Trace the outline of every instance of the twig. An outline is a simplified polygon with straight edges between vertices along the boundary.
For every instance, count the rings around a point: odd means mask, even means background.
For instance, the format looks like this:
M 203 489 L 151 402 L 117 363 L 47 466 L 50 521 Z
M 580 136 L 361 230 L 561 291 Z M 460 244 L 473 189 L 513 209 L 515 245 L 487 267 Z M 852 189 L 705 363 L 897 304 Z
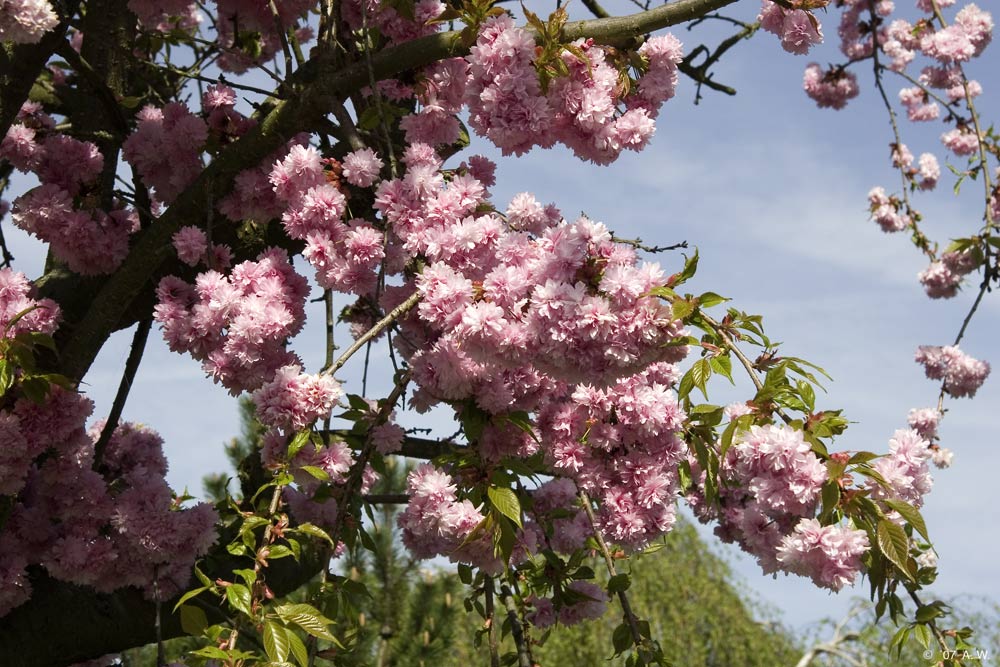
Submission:
M 518 667 L 532 667 L 532 662 L 527 647 L 522 625 L 519 617 L 518 612 L 510 591 L 506 584 L 501 584 L 500 589 L 500 596 L 506 610 L 511 633 L 517 649 L 518 663 Z
M 485 591 L 485 609 L 487 618 L 484 620 L 487 626 L 488 638 L 488 643 L 490 654 L 490 663 L 491 667 L 500 667 L 498 643 L 495 630 L 495 618 L 493 580 L 492 576 L 486 576 L 484 589 Z
M 650 253 L 660 253 L 680 249 L 684 249 L 688 248 L 688 243 L 686 240 L 669 246 L 648 246 L 644 244 L 641 238 L 631 239 L 627 239 L 615 236 L 612 236 L 612 242 L 628 245 L 639 250 Z
M 332 365 L 320 372 L 324 375 L 331 375 L 337 371 L 363 346 L 378 335 L 393 322 L 405 314 L 417 304 L 422 297 L 422 293 L 418 290 L 391 311 L 351 345 Z
M 397 381 L 393 390 L 383 403 L 371 424 L 363 446 L 350 470 L 348 478 L 344 485 L 340 503 L 329 534 L 334 544 L 338 542 L 347 515 L 350 501 L 358 495 L 361 485 L 365 468 L 374 449 L 374 443 L 373 434 L 377 427 L 385 423 L 408 385 L 411 378 L 411 371 L 406 371 Z
M 292 57 L 285 28 L 281 20 L 279 12 L 274 0 L 269 0 L 269 6 L 274 20 L 276 31 L 279 37 L 282 47 L 285 63 L 285 76 L 288 77 L 291 73 L 293 68 L 292 63 Z
M 95 445 L 93 467 L 96 471 L 99 468 L 106 448 L 118 424 L 143 355 L 148 336 L 152 323 L 152 318 L 146 318 L 138 323 L 134 334 L 130 352 L 127 358 L 120 384 L 105 425 Z
M 609 549 L 604 539 L 594 513 L 589 496 L 584 491 L 580 489 L 579 497 L 592 528 L 593 535 L 604 558 L 608 573 L 613 577 L 617 575 L 617 569 Z M 638 648 L 642 642 L 642 636 L 638 626 L 638 620 L 633 611 L 625 590 L 619 590 L 617 595 L 634 644 Z

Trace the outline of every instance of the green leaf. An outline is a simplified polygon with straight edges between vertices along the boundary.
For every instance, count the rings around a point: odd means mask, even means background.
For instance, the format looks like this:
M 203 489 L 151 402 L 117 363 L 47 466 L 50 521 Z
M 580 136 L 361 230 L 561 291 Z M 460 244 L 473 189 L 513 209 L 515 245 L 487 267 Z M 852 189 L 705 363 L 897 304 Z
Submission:
M 713 292 L 705 292 L 698 297 L 699 305 L 703 308 L 708 308 L 730 300 L 730 299 L 721 296 Z
M 303 523 L 298 526 L 297 530 L 308 535 L 322 539 L 333 545 L 332 539 L 328 533 L 322 529 L 310 523 Z
M 240 584 L 231 584 L 225 588 L 226 599 L 232 607 L 242 612 L 247 615 L 251 615 L 251 594 L 248 588 Z
M 266 621 L 262 633 L 262 637 L 266 653 L 271 660 L 277 662 L 284 662 L 288 656 L 290 648 L 290 643 L 287 636 L 285 628 L 271 621 Z
M 290 443 L 289 443 L 287 456 L 288 460 L 293 459 L 297 453 L 303 449 L 311 440 L 311 429 L 305 429 L 295 434 Z
M 732 376 L 732 363 L 730 357 L 727 355 L 714 356 L 709 359 L 712 370 L 730 380 L 731 384 L 736 384 Z
M 256 582 L 257 576 L 256 571 L 249 569 L 237 569 L 239 570 L 234 570 L 234 574 L 240 577 L 248 586 L 252 586 Z
M 633 640 L 630 629 L 625 622 L 615 628 L 612 638 L 613 647 L 615 651 L 615 655 L 619 655 L 632 646 Z
M 182 596 L 175 605 L 172 612 L 176 613 L 178 609 L 185 602 L 195 597 L 205 591 L 211 587 L 207 585 L 202 587 L 189 591 Z
M 313 606 L 303 603 L 282 605 L 273 610 L 283 622 L 297 625 L 312 636 L 334 642 L 339 646 L 341 645 L 329 631 L 327 627 L 334 622 L 324 616 Z
M 671 305 L 671 309 L 673 317 L 678 320 L 684 320 L 695 312 L 696 307 L 690 301 L 684 300 L 677 300 Z
M 883 519 L 877 523 L 876 534 L 879 548 L 888 560 L 895 564 L 902 573 L 912 580 L 912 576 L 907 566 L 908 552 L 908 540 L 905 533 L 901 527 L 889 520 Z
M 614 594 L 628 590 L 631 584 L 630 576 L 626 573 L 619 573 L 609 579 L 607 589 L 609 594 Z
M 297 634 L 287 627 L 285 630 L 289 642 L 290 652 L 300 667 L 308 667 L 309 659 L 307 648 Z
M 272 545 L 268 550 L 267 560 L 274 560 L 291 556 L 295 558 L 295 554 L 292 549 L 284 545 Z M 297 557 L 294 559 L 298 560 Z
M 4 395 L 12 386 L 16 377 L 16 370 L 13 365 L 5 360 L 0 360 L 0 396 Z
M 510 423 L 531 436 L 537 443 L 541 442 L 535 433 L 530 416 L 526 411 L 515 411 L 504 416 L 503 420 Z
M 925 625 L 920 624 L 913 627 L 913 634 L 922 647 L 925 649 L 929 648 L 932 637 L 930 629 Z
M 208 625 L 207 617 L 204 611 L 197 607 L 190 605 L 182 605 L 180 608 L 180 621 L 182 630 L 189 635 L 195 636 L 199 636 Z
M 488 497 L 492 506 L 505 516 L 515 523 L 518 527 L 522 527 L 521 520 L 521 508 L 519 500 L 517 496 L 511 489 L 491 486 L 487 490 Z
M 906 522 L 910 524 L 929 544 L 931 541 L 923 518 L 919 511 L 913 505 L 900 500 L 885 500 L 885 504 L 900 514 Z
M 696 248 L 694 253 L 690 258 L 686 258 L 685 264 L 682 270 L 673 281 L 671 286 L 676 286 L 685 282 L 695 275 L 698 266 L 699 258 L 698 250 Z
M 301 467 L 301 469 L 317 479 L 324 482 L 330 481 L 330 475 L 323 469 L 316 466 L 306 465 Z
M 701 358 L 691 367 L 692 381 L 694 386 L 698 387 L 707 400 L 707 391 L 706 384 L 712 373 L 711 365 L 707 359 Z

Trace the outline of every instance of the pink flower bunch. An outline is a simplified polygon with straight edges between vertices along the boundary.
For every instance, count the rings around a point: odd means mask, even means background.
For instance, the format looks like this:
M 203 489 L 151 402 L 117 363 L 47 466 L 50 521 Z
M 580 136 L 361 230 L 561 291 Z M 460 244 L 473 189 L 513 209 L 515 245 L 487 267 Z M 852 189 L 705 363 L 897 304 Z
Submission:
M 944 391 L 956 398 L 973 397 L 990 373 L 990 366 L 988 362 L 978 360 L 964 353 L 956 346 L 919 346 L 914 359 L 924 366 L 926 375 L 930 379 L 944 381 Z
M 126 160 L 136 168 L 146 185 L 154 189 L 158 199 L 168 205 L 190 184 L 203 168 L 200 157 L 208 136 L 208 127 L 201 118 L 191 113 L 185 104 L 173 102 L 165 105 L 162 109 L 147 105 L 139 112 L 136 130 L 123 144 L 123 153 Z
M 979 137 L 972 128 L 964 127 L 960 127 L 948 131 L 941 135 L 941 139 L 942 143 L 957 156 L 967 156 L 972 155 L 979 150 Z
M 235 110 L 237 99 L 236 93 L 231 87 L 221 84 L 217 84 L 207 88 L 202 97 L 202 108 L 206 116 L 206 122 L 211 134 L 217 141 L 224 143 L 234 140 L 244 134 L 256 125 L 256 121 Z
M 573 481 L 564 477 L 557 477 L 541 485 L 531 492 L 532 502 L 531 519 L 526 525 L 525 530 L 534 529 L 540 532 L 538 541 L 558 552 L 569 554 L 584 546 L 586 540 L 593 532 L 590 522 L 585 512 L 579 508 L 578 490 Z
M 964 276 L 978 268 L 975 257 L 972 253 L 964 252 L 952 252 L 943 254 L 940 260 L 935 260 L 922 272 L 918 276 L 930 298 L 951 298 L 956 295 Z
M 934 261 L 917 276 L 924 287 L 927 294 L 930 298 L 951 298 L 956 295 L 962 280 L 962 276 L 951 271 L 943 261 Z
M 534 66 L 535 44 L 531 34 L 516 26 L 508 15 L 489 18 L 481 27 L 479 36 L 468 57 L 470 77 L 465 91 L 471 125 L 480 135 L 488 138 L 506 154 L 522 154 L 537 145 L 546 148 L 558 143 L 564 143 L 581 158 L 604 164 L 614 161 L 623 149 L 640 150 L 648 141 L 654 130 L 653 120 L 660 105 L 674 95 L 678 65 L 683 56 L 679 42 L 671 35 L 651 38 L 638 52 L 648 63 L 648 70 L 640 80 L 635 95 L 622 99 L 618 70 L 607 61 L 604 48 L 586 40 L 575 43 L 577 54 L 565 52 L 560 56 L 570 75 L 552 80 L 547 91 L 543 92 Z M 618 106 L 624 103 L 626 111 L 619 115 Z
M 326 417 L 337 404 L 342 393 L 340 385 L 331 375 L 312 375 L 302 373 L 299 365 L 290 365 L 277 369 L 273 378 L 254 391 L 253 396 L 257 418 L 265 425 L 295 431 L 308 427 L 318 419 Z
M 851 72 L 845 69 L 834 67 L 825 71 L 816 63 L 812 63 L 806 67 L 803 82 L 803 86 L 807 95 L 816 102 L 818 107 L 838 109 L 844 108 L 849 100 L 857 96 L 859 92 L 856 76 Z
M 936 31 L 927 31 L 921 36 L 920 48 L 926 55 L 947 65 L 966 61 L 981 54 L 992 38 L 993 21 L 990 13 L 982 10 L 975 4 L 970 3 L 958 12 L 953 23 L 947 27 Z
M 13 219 L 15 225 L 48 243 L 53 253 L 73 271 L 85 275 L 109 274 L 121 264 L 128 252 L 129 237 L 139 229 L 138 217 L 133 210 L 121 208 L 107 213 L 101 209 L 87 210 L 74 208 L 73 195 L 55 184 L 44 184 L 24 194 L 14 202 Z
M 276 3 L 277 17 L 272 13 L 270 4 L 259 0 L 217 0 L 218 13 L 216 18 L 217 40 L 224 51 L 217 63 L 221 69 L 239 74 L 254 66 L 271 60 L 281 49 L 281 40 L 276 24 L 289 28 L 294 26 L 299 19 L 304 17 L 314 3 L 309 0 L 284 0 Z M 300 42 L 305 42 L 310 34 L 301 29 L 296 32 Z
M 208 240 L 204 231 L 197 227 L 191 226 L 184 226 L 172 236 L 172 242 L 178 257 L 181 261 L 190 266 L 195 266 L 202 261 L 208 248 Z
M 935 188 L 940 177 L 941 172 L 939 163 L 934 155 L 930 153 L 922 153 L 918 160 L 918 170 L 916 176 L 918 180 L 916 180 L 917 187 L 921 190 L 930 190 Z
M 441 24 L 431 21 L 445 12 L 446 6 L 441 0 L 416 0 L 412 5 L 412 18 L 406 17 L 391 5 L 377 0 L 350 0 L 342 4 L 341 10 L 343 19 L 352 29 L 361 30 L 365 25 L 375 28 L 392 43 L 398 43 L 435 33 L 440 29 Z
M 868 195 L 872 217 L 884 232 L 888 233 L 901 231 L 911 224 L 909 216 L 900 212 L 901 203 L 897 199 L 888 197 L 883 187 L 874 187 Z
M 14 43 L 37 43 L 45 33 L 53 29 L 58 24 L 59 20 L 51 4 L 46 0 L 3 0 L 0 4 L 0 42 L 10 41 Z
M 655 364 L 645 372 L 620 380 L 606 390 L 579 384 L 568 399 L 553 401 L 540 410 L 538 428 L 545 446 L 546 458 L 556 471 L 573 479 L 578 487 L 599 501 L 598 521 L 606 539 L 636 549 L 669 531 L 675 521 L 675 505 L 678 493 L 677 467 L 687 451 L 677 434 L 686 418 L 674 392 L 664 380 L 670 381 L 677 376 L 668 364 Z M 570 524 L 562 527 L 578 530 L 578 526 Z M 565 495 L 567 489 L 558 489 Z
M 164 480 L 166 468 L 159 437 L 148 429 L 127 424 L 119 425 L 108 444 L 98 473 L 93 469 L 94 444 L 104 425 L 98 422 L 88 436 L 83 426 L 94 405 L 80 394 L 54 388 L 43 405 L 20 400 L 3 418 L 3 432 L 9 436 L 13 418 L 23 441 L 33 452 L 51 451 L 55 454 L 31 466 L 20 484 L 0 545 L 0 616 L 30 598 L 30 585 L 23 568 L 36 563 L 57 579 L 107 592 L 126 586 L 138 586 L 151 598 L 157 586 L 161 595 L 172 596 L 187 586 L 195 559 L 206 552 L 215 539 L 216 514 L 209 504 L 201 504 L 186 510 L 175 510 L 172 495 Z
M 364 148 L 349 153 L 343 158 L 342 165 L 344 178 L 352 185 L 363 188 L 371 187 L 379 178 L 380 172 L 384 165 L 382 161 L 372 149 Z
M 813 45 L 822 42 L 823 38 L 821 27 L 816 18 L 808 11 L 801 9 L 787 9 L 769 0 L 763 0 L 760 13 L 757 18 L 763 30 L 770 32 L 778 36 L 785 51 L 798 55 L 805 55 Z
M 12 338 L 21 333 L 28 332 L 54 333 L 61 317 L 60 309 L 57 303 L 50 299 L 35 300 L 32 296 L 34 287 L 24 274 L 4 267 L 0 272 L 0 338 Z M 21 315 L 17 322 L 12 322 L 17 315 Z
M 700 521 L 717 520 L 716 534 L 725 542 L 736 542 L 745 551 L 755 557 L 765 573 L 774 573 L 784 568 L 777 556 L 782 540 L 790 534 L 799 520 L 813 516 L 823 483 L 828 479 L 827 469 L 804 440 L 802 433 L 786 426 L 757 426 L 736 435 L 721 465 L 720 507 L 705 504 L 700 489 L 705 482 L 705 475 L 693 454 L 687 457 L 695 478 L 695 486 L 686 498 Z
M 785 426 L 754 426 L 736 437 L 722 466 L 724 476 L 736 482 L 769 514 L 776 516 L 786 515 L 805 516 L 813 511 L 823 484 L 828 478 L 826 467 L 812 451 L 809 443 L 805 441 L 801 431 Z
M 278 199 L 288 203 L 281 221 L 290 238 L 306 240 L 303 256 L 317 269 L 317 281 L 322 288 L 365 295 L 375 290 L 379 264 L 385 255 L 383 234 L 360 220 L 352 220 L 350 226 L 340 222 L 346 208 L 346 199 L 340 190 L 328 181 L 319 153 L 312 147 L 295 146 L 283 160 L 275 163 L 270 179 Z M 360 151 L 348 155 L 352 178 L 361 182 L 374 181 L 377 171 L 376 163 L 381 164 L 374 155 Z
M 899 97 L 904 107 L 906 107 L 909 120 L 915 122 L 930 121 L 938 118 L 940 114 L 940 106 L 928 96 L 928 94 L 919 86 L 905 88 L 900 91 Z
M 407 477 L 407 485 L 411 500 L 396 521 L 402 531 L 403 542 L 416 558 L 429 558 L 437 556 L 447 556 L 454 562 L 467 562 L 488 573 L 495 574 L 503 571 L 504 566 L 494 554 L 491 536 L 487 533 L 476 539 L 466 541 L 485 516 L 468 500 L 458 500 L 456 493 L 457 489 L 451 476 L 426 462 L 413 470 Z M 522 553 L 525 547 L 523 538 L 526 534 L 522 533 Z
M 558 609 L 552 598 L 546 597 L 530 596 L 525 600 L 533 609 L 526 617 L 535 628 L 544 629 L 558 622 L 566 626 L 574 625 L 586 620 L 594 620 L 603 616 L 609 599 L 603 588 L 592 582 L 578 580 L 570 582 L 562 593 L 556 596 L 559 604 Z
M 785 571 L 811 578 L 815 585 L 837 591 L 848 585 L 853 584 L 862 567 L 861 557 L 870 547 L 867 532 L 839 525 L 822 526 L 817 519 L 801 519 L 795 527 L 794 532 L 784 537 L 778 549 L 777 558 Z
M 923 497 L 932 490 L 933 482 L 927 463 L 932 453 L 928 446 L 928 442 L 914 429 L 901 429 L 896 431 L 889 441 L 889 454 L 873 461 L 871 465 L 882 477 L 887 486 L 871 478 L 866 480 L 872 498 L 878 500 L 902 500 L 919 508 L 923 503 Z
M 924 439 L 930 442 L 937 438 L 937 434 L 938 424 L 941 418 L 941 413 L 935 408 L 923 408 L 919 409 L 910 409 L 908 416 L 908 426 L 915 431 Z
M 158 286 L 154 317 L 162 326 L 165 339 L 173 351 L 190 353 L 214 379 L 235 394 L 245 390 L 253 390 L 272 379 L 279 368 L 297 363 L 297 357 L 285 347 L 286 341 L 300 330 L 304 321 L 304 304 L 309 290 L 307 280 L 295 272 L 284 250 L 272 249 L 261 254 L 256 261 L 246 261 L 236 266 L 228 276 L 215 271 L 200 273 L 193 286 L 174 276 L 163 277 Z
M 129 0 L 128 7 L 136 16 L 140 25 L 145 29 L 156 32 L 169 32 L 173 30 L 181 30 L 193 32 L 201 22 L 202 18 L 198 12 L 196 3 L 189 0 Z

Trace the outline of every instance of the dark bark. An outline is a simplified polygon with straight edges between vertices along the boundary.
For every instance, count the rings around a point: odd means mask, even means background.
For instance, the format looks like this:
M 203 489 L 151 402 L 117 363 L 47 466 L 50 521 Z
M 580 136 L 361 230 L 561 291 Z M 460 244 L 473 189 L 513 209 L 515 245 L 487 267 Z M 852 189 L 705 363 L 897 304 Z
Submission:
M 60 667 L 138 646 L 149 644 L 157 640 L 155 629 L 156 605 L 135 588 L 124 588 L 109 594 L 97 593 L 91 588 L 69 584 L 51 578 L 37 569 L 31 576 L 33 592 L 31 599 L 0 620 L 0 651 L 3 667 Z M 326 561 L 322 557 L 322 549 L 303 549 L 301 564 L 290 558 L 272 561 L 267 570 L 267 584 L 278 595 L 284 595 L 300 587 L 321 571 Z M 161 604 L 161 637 L 166 639 L 183 636 L 179 615 L 171 613 L 178 596 Z M 232 580 L 231 571 L 237 567 L 246 567 L 246 559 L 238 563 L 220 547 L 217 551 L 222 564 L 205 572 L 213 580 L 217 577 Z M 207 592 L 196 598 L 211 605 L 208 610 L 210 623 L 222 621 L 221 611 L 213 617 L 211 610 L 217 602 Z

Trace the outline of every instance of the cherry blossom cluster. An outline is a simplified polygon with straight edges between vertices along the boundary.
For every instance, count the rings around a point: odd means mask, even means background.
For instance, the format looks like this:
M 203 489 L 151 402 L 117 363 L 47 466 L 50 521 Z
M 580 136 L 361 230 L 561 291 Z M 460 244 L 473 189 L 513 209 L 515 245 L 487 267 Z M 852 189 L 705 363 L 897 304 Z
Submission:
M 253 394 L 253 400 L 256 407 L 255 415 L 265 425 L 297 431 L 309 426 L 317 420 L 328 416 L 338 401 L 342 393 L 339 383 L 331 375 L 312 375 L 302 373 L 299 365 L 290 365 L 278 369 L 273 378 L 256 390 Z
M 822 42 L 823 38 L 820 24 L 813 14 L 806 9 L 798 8 L 790 9 L 769 0 L 763 0 L 761 10 L 757 19 L 760 23 L 761 29 L 774 34 L 780 38 L 783 49 L 790 53 L 798 55 L 806 54 L 813 45 Z M 820 2 L 813 6 L 822 7 L 827 2 Z M 804 3 L 792 3 L 792 6 L 806 4 Z
M 669 531 L 675 521 L 675 506 L 679 492 L 678 465 L 686 456 L 687 448 L 677 435 L 686 417 L 671 386 L 678 378 L 677 370 L 672 364 L 659 363 L 638 374 L 621 380 L 604 390 L 585 384 L 578 385 L 568 399 L 550 403 L 539 413 L 538 426 L 545 448 L 545 454 L 555 471 L 575 481 L 577 486 L 599 502 L 598 523 L 606 538 L 615 543 L 637 549 Z M 556 524 L 575 533 L 576 523 Z
M 924 366 L 928 379 L 943 381 L 944 391 L 955 398 L 972 397 L 990 374 L 990 366 L 988 362 L 978 360 L 961 351 L 957 346 L 919 346 L 915 356 L 916 361 Z
M 0 42 L 10 41 L 14 43 L 37 43 L 45 33 L 53 29 L 58 23 L 58 18 L 48 0 L 1 0 L 0 5 Z
M 129 0 L 128 7 L 136 16 L 141 27 L 147 30 L 157 32 L 169 32 L 173 30 L 181 30 L 189 32 L 194 32 L 203 20 L 197 9 L 197 4 L 189 0 Z
M 822 526 L 816 518 L 799 520 L 792 533 L 784 536 L 777 550 L 776 559 L 784 571 L 811 578 L 816 586 L 837 591 L 854 583 L 857 574 L 862 568 L 861 557 L 870 549 L 867 532 L 837 524 Z
M 13 217 L 14 224 L 47 243 L 56 257 L 65 262 L 73 272 L 88 275 L 110 273 L 121 263 L 128 251 L 129 236 L 139 229 L 138 217 L 134 211 L 116 202 L 110 212 L 102 208 L 98 199 L 92 195 L 104 170 L 104 159 L 94 143 L 78 140 L 56 131 L 55 121 L 36 104 L 28 101 L 19 111 L 18 122 L 12 125 L 0 144 L 0 158 L 6 159 L 16 170 L 36 174 L 41 184 L 14 200 Z
M 125 586 L 140 586 L 151 599 L 156 588 L 163 597 L 174 595 L 188 584 L 194 559 L 205 553 L 214 541 L 217 516 L 209 504 L 200 504 L 184 511 L 177 508 L 164 479 L 166 468 L 159 436 L 145 427 L 122 424 L 116 429 L 96 470 L 94 466 L 94 444 L 105 424 L 98 422 L 88 434 L 82 426 L 94 405 L 80 394 L 54 387 L 45 403 L 40 405 L 20 398 L 2 417 L 4 453 L 16 448 L 29 452 L 28 469 L 14 487 L 6 484 L 4 492 L 18 497 L 0 539 L 0 616 L 27 600 L 31 593 L 25 567 L 35 564 L 43 566 L 52 577 L 107 592 Z M 32 463 L 41 452 L 54 453 Z
M 560 56 L 570 76 L 556 78 L 544 92 L 534 65 L 535 43 L 532 34 L 516 26 L 512 18 L 504 15 L 486 20 L 469 55 L 469 78 L 465 94 L 472 127 L 507 153 L 521 154 L 536 146 L 548 147 L 562 142 L 581 158 L 604 164 L 614 161 L 622 150 L 641 150 L 655 131 L 653 121 L 661 104 L 673 96 L 677 80 L 677 65 L 683 57 L 680 42 L 671 35 L 652 37 L 637 51 L 648 63 L 648 72 L 640 78 L 635 94 L 622 98 L 618 69 L 608 61 L 605 49 L 588 41 L 578 41 Z M 623 102 L 627 110 L 619 115 L 618 108 Z
M 299 332 L 304 322 L 304 307 L 309 288 L 306 279 L 295 272 L 285 251 L 276 248 L 261 253 L 256 261 L 241 262 L 227 275 L 211 269 L 200 274 L 193 285 L 173 276 L 163 277 L 158 286 L 154 318 L 162 325 L 164 337 L 173 351 L 190 353 L 214 379 L 235 394 L 245 390 L 252 390 L 271 380 L 280 368 L 298 363 L 297 356 L 286 348 L 287 340 Z
M 384 238 L 381 232 L 359 219 L 342 222 L 346 208 L 346 198 L 339 188 L 331 182 L 317 149 L 311 147 L 294 146 L 284 159 L 275 163 L 269 177 L 278 200 L 287 205 L 281 220 L 288 237 L 307 242 L 303 255 L 317 270 L 317 283 L 323 288 L 366 295 L 374 291 L 377 282 L 379 265 L 384 257 Z M 348 183 L 361 187 L 370 187 L 375 181 L 383 164 L 370 148 L 349 153 L 345 158 L 342 173 Z
M 146 185 L 153 188 L 158 199 L 165 204 L 171 203 L 194 179 L 202 169 L 200 155 L 208 136 L 208 127 L 204 120 L 192 113 L 184 103 L 172 102 L 161 108 L 146 106 L 138 113 L 136 129 L 123 144 L 123 152 L 126 160 L 135 167 Z
M 956 295 L 962 283 L 963 278 L 977 269 L 979 264 L 975 256 L 969 252 L 949 252 L 943 254 L 939 260 L 934 261 L 917 276 L 925 289 L 926 294 L 931 298 L 950 298 Z
M 827 468 L 812 450 L 800 431 L 786 425 L 765 425 L 738 431 L 720 466 L 720 506 L 706 504 L 701 490 L 706 479 L 696 458 L 690 457 L 691 470 L 698 476 L 687 498 L 700 521 L 718 521 L 715 532 L 724 541 L 738 543 L 742 549 L 755 557 L 765 573 L 787 572 L 810 577 L 816 585 L 836 591 L 853 582 L 861 569 L 860 557 L 869 547 L 866 533 L 841 524 L 821 526 L 814 517 L 822 486 L 829 479 Z
M 316 3 L 312 0 L 283 0 L 274 4 L 277 17 L 272 11 L 270 3 L 254 0 L 218 0 L 215 21 L 217 41 L 223 52 L 218 61 L 218 66 L 224 70 L 239 74 L 244 72 L 255 65 L 268 62 L 282 49 L 281 37 L 278 26 L 293 27 L 299 19 L 304 19 L 307 13 Z M 296 30 L 296 37 L 302 44 L 311 38 L 311 29 L 304 27 Z
M 456 494 L 457 487 L 450 475 L 430 464 L 421 464 L 408 475 L 406 484 L 411 497 L 406 508 L 398 517 L 398 524 L 402 531 L 403 542 L 412 554 L 419 558 L 430 558 L 436 556 L 447 556 L 454 562 L 470 563 L 491 574 L 498 574 L 504 570 L 504 564 L 494 553 L 492 534 L 482 530 L 477 537 L 473 532 L 486 517 L 467 499 L 459 500 Z M 533 533 L 520 532 L 520 548 L 515 550 L 514 563 L 523 560 L 529 551 L 534 551 L 535 544 L 525 544 L 523 540 L 533 538 Z
M 881 476 L 887 485 L 869 478 L 867 485 L 871 492 L 871 498 L 878 499 L 901 500 L 919 508 L 923 503 L 923 497 L 931 491 L 933 483 L 927 463 L 932 455 L 928 442 L 914 429 L 901 429 L 896 431 L 889 441 L 889 454 L 873 461 L 872 466 Z

